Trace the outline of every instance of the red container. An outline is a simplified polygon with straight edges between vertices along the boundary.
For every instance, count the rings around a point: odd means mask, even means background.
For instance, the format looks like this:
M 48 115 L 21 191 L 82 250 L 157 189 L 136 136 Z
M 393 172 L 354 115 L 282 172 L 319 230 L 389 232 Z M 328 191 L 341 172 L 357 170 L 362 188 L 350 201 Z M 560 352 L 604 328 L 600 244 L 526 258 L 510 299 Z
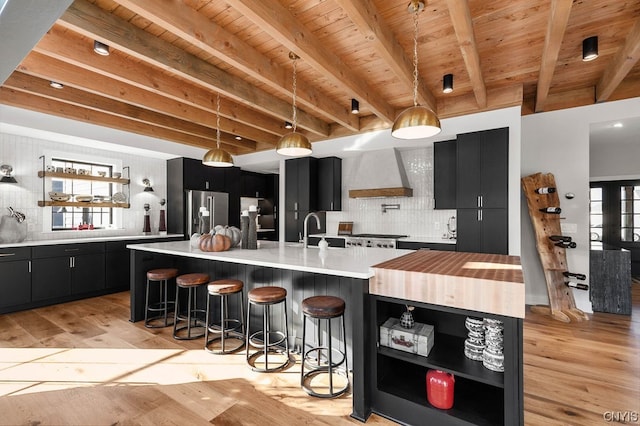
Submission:
M 448 409 L 452 408 L 454 399 L 454 386 L 455 380 L 453 375 L 439 370 L 429 370 L 426 375 L 426 386 L 428 402 L 433 406 L 440 409 Z

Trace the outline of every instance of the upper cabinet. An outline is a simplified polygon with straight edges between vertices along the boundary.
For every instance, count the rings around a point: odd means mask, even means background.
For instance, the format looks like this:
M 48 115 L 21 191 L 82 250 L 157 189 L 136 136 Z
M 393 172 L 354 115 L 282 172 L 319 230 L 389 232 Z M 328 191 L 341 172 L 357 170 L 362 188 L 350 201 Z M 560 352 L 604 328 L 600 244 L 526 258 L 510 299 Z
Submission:
M 318 159 L 311 157 L 304 157 L 300 158 L 290 159 L 285 161 L 285 207 L 287 211 L 313 211 L 317 210 L 317 181 Z
M 434 209 L 456 209 L 456 191 L 457 161 L 456 140 L 434 142 Z
M 187 232 L 185 224 L 185 190 L 199 190 L 225 192 L 229 194 L 228 224 L 240 227 L 240 169 L 236 167 L 229 167 L 221 168 L 206 166 L 199 160 L 187 158 L 174 158 L 167 161 L 167 229 L 169 233 L 183 234 Z
M 341 211 L 342 170 L 342 159 L 335 157 L 318 158 L 318 210 L 325 211 Z
M 263 198 L 268 196 L 268 175 L 265 174 L 247 171 L 241 171 L 241 180 L 240 193 L 242 197 Z
M 457 135 L 457 165 L 456 204 L 457 208 L 507 208 L 508 202 L 508 127 L 490 130 Z

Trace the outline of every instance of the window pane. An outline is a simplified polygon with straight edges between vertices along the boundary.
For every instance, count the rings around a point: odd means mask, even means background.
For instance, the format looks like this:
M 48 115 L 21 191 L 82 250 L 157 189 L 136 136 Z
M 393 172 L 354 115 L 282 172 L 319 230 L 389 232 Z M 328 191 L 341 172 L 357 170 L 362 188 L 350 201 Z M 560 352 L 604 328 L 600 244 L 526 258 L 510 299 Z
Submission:
M 591 204 L 591 213 L 594 214 L 601 214 L 602 212 L 602 202 L 600 201 L 592 201 Z
M 601 201 L 602 199 L 602 188 L 590 188 L 590 200 L 593 201 Z
M 602 228 L 603 220 L 603 216 L 601 215 L 591 215 L 590 219 L 591 227 L 597 227 Z

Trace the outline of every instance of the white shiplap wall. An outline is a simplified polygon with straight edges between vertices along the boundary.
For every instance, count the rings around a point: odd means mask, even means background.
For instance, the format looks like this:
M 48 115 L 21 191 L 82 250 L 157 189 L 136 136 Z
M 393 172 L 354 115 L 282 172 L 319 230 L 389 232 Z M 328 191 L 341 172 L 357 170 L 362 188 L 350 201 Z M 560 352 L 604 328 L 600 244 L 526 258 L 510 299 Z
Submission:
M 151 220 L 153 233 L 157 233 L 160 206 L 159 202 L 161 198 L 166 198 L 166 160 L 129 154 L 123 146 L 121 152 L 93 149 L 90 142 L 82 146 L 4 133 L 0 133 L 0 164 L 10 164 L 13 168 L 17 184 L 0 184 L 0 215 L 8 214 L 7 207 L 10 206 L 26 215 L 28 230 L 27 240 L 40 240 L 95 236 L 126 235 L 141 235 L 143 227 L 144 204 L 149 203 L 151 207 Z M 52 155 L 79 160 L 92 160 L 97 162 L 113 164 L 116 170 L 120 170 L 124 166 L 129 166 L 131 173 L 130 198 L 131 209 L 116 209 L 117 229 L 86 231 L 51 231 L 48 218 L 51 214 L 51 207 L 37 207 L 37 201 L 42 199 L 42 179 L 37 177 L 37 172 L 42 169 L 42 161 L 38 158 L 44 154 L 49 161 Z M 155 192 L 144 194 L 142 180 L 145 177 L 150 179 Z M 45 194 L 52 189 L 45 187 Z
M 342 164 L 342 212 L 327 212 L 327 233 L 333 234 L 337 233 L 338 223 L 342 221 L 354 221 L 353 233 L 370 233 L 401 234 L 417 237 L 424 237 L 436 239 L 441 238 L 446 231 L 446 226 L 448 219 L 456 214 L 456 210 L 434 210 L 433 165 L 433 147 L 431 143 L 428 147 L 404 150 L 400 152 L 410 186 L 413 190 L 413 197 L 385 198 L 361 198 L 353 199 L 348 197 L 348 193 L 357 171 L 358 157 L 344 158 Z M 389 210 L 383 214 L 381 207 L 382 203 L 389 204 L 400 204 L 400 210 Z

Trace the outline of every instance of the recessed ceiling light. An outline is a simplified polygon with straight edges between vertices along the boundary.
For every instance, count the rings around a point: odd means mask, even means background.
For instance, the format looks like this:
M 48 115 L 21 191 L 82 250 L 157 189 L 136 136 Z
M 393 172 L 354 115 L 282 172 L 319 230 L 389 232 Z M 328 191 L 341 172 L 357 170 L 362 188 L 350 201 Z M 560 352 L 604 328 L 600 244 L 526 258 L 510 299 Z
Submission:
M 621 128 L 623 127 L 623 123 L 619 122 L 616 123 L 612 126 L 616 128 Z
M 104 56 L 108 56 L 109 54 L 109 47 L 108 45 L 96 40 L 94 40 L 94 52 L 100 55 Z
M 243 139 L 242 138 L 241 136 L 235 136 L 235 139 L 239 141 Z
M 61 89 L 65 86 L 63 84 L 55 81 L 50 81 L 49 86 L 56 89 Z

